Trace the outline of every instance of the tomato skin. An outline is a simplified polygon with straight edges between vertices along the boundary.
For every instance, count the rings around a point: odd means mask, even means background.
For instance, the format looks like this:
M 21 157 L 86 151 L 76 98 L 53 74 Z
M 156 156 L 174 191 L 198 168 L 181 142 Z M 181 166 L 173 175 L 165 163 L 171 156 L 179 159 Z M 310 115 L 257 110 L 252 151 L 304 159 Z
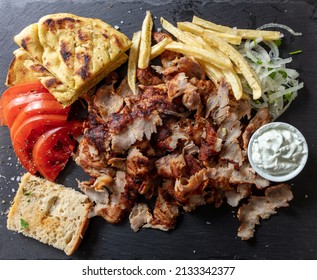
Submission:
M 21 111 L 28 105 L 34 102 L 39 101 L 55 101 L 57 105 L 55 106 L 61 108 L 62 110 L 62 105 L 59 105 L 59 104 L 58 100 L 57 102 L 54 96 L 47 92 L 43 92 L 45 93 L 33 93 L 29 95 L 20 96 L 14 99 L 7 103 L 7 104 L 3 109 L 3 124 L 8 126 L 10 128 L 12 125 L 14 121 Z
M 69 121 L 65 126 L 52 129 L 40 136 L 33 147 L 32 156 L 35 165 L 37 169 L 42 175 L 45 178 L 51 181 L 54 181 L 58 175 L 64 168 L 76 146 L 77 142 L 70 135 L 77 136 L 82 133 L 83 127 L 81 122 L 75 122 Z
M 53 128 L 56 127 L 65 125 L 67 117 L 67 115 L 56 115 L 48 114 L 46 115 L 37 115 L 26 119 L 23 123 L 18 126 L 12 126 L 11 131 L 11 137 L 14 149 L 22 165 L 33 175 L 37 172 L 37 168 L 32 160 L 32 151 L 34 146 L 40 135 Z
M 10 101 L 20 96 L 29 95 L 36 92 L 48 92 L 46 88 L 38 81 L 22 84 L 18 84 L 10 87 L 6 90 L 3 93 L 0 100 L 0 121 L 1 125 L 6 125 L 5 121 L 2 119 L 6 117 L 6 116 L 3 111 L 4 109 Z
M 39 81 L 29 83 L 16 85 L 9 88 L 2 94 L 0 101 L 0 125 L 7 125 L 10 129 L 11 138 L 14 150 L 22 165 L 29 172 L 34 175 L 39 171 L 46 179 L 54 181 L 60 172 L 64 168 L 76 146 L 77 142 L 74 138 L 83 133 L 83 123 L 79 121 L 67 121 L 70 107 L 65 108 L 56 100 L 54 96 L 47 91 Z
M 70 107 L 63 108 L 63 107 L 59 102 L 54 99 L 55 100 L 45 99 L 39 99 L 41 100 L 34 101 L 27 104 L 23 104 L 23 108 L 22 106 L 16 109 L 14 108 L 10 113 L 10 109 L 8 108 L 7 120 L 7 124 L 10 129 L 12 127 L 14 123 L 20 124 L 28 118 L 29 118 L 35 115 L 45 114 L 49 114 L 68 115 L 70 108 Z M 8 105 L 14 101 L 16 100 L 12 100 Z

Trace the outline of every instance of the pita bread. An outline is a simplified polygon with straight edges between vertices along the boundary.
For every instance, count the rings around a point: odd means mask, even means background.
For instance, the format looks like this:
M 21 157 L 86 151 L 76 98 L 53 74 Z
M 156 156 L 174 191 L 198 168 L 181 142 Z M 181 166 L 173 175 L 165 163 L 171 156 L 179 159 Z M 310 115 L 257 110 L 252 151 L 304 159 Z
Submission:
M 32 63 L 43 65 L 51 74 L 49 78 L 46 74 L 42 77 L 38 72 L 38 77 L 45 87 L 64 105 L 69 105 L 95 85 L 100 82 L 103 78 L 122 64 L 128 57 L 123 53 L 129 49 L 132 43 L 126 36 L 108 24 L 98 19 L 85 18 L 70 14 L 61 13 L 44 16 L 36 23 L 27 27 L 14 37 L 14 41 L 29 54 L 34 61 L 31 63 L 29 59 L 24 65 L 30 70 Z
M 22 49 L 18 49 L 13 52 L 14 57 L 11 63 L 7 74 L 6 83 L 7 86 L 10 86 L 18 84 L 26 83 L 34 81 L 38 79 L 36 75 L 33 71 L 29 71 L 29 69 L 25 67 L 24 63 L 26 60 L 33 59 L 29 56 L 27 52 Z M 44 67 L 39 64 L 38 64 L 44 72 L 45 71 L 51 75 Z
M 8 71 L 6 83 L 7 86 L 11 86 L 17 84 L 31 82 L 35 80 L 39 80 L 54 96 L 58 101 L 66 106 L 70 105 L 80 97 L 75 91 L 67 87 L 55 77 L 44 67 L 40 64 L 28 54 L 24 49 L 18 49 L 13 52 L 14 56 Z M 106 76 L 119 67 L 129 58 L 125 53 L 122 53 L 117 59 L 104 73 Z M 94 88 L 94 87 L 87 91 L 87 92 Z

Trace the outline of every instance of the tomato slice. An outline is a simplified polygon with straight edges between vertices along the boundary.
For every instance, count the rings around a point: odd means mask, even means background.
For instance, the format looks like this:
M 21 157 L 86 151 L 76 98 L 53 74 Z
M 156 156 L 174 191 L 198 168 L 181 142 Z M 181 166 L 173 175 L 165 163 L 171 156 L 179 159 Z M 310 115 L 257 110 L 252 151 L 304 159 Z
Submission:
M 12 100 L 4 107 L 2 111 L 3 113 L 3 124 L 9 126 L 7 127 L 12 127 L 13 122 L 18 115 L 27 105 L 32 103 L 36 101 L 44 101 L 48 100 L 57 102 L 56 103 L 56 107 L 58 107 L 61 111 L 62 107 L 52 94 L 51 94 L 47 92 L 42 92 L 44 93 L 33 93 L 28 95 L 20 96 Z
M 9 128 L 15 123 L 20 124 L 28 118 L 35 115 L 44 114 L 60 114 L 64 115 L 69 113 L 70 107 L 63 108 L 63 106 L 56 100 L 39 100 L 28 103 L 23 103 L 17 102 L 18 97 L 17 99 L 11 101 L 7 106 L 7 124 Z M 10 103 L 14 103 L 12 107 L 8 107 Z M 33 96 L 31 97 L 28 99 L 33 99 Z M 36 95 L 43 95 L 41 94 L 33 94 Z M 17 104 L 21 104 L 20 106 Z
M 46 114 L 44 115 L 38 115 L 28 118 L 22 123 L 18 125 L 14 124 L 11 128 L 11 137 L 14 149 L 21 163 L 31 174 L 35 174 L 38 171 L 32 160 L 32 151 L 35 144 L 39 137 L 44 133 L 52 128 L 62 126 L 66 124 L 67 115 L 62 115 Z
M 43 177 L 51 181 L 54 181 L 58 175 L 64 168 L 76 146 L 77 142 L 70 136 L 77 136 L 83 131 L 83 127 L 81 122 L 73 121 L 69 121 L 66 126 L 56 128 L 52 129 L 41 135 L 34 145 L 32 155 L 34 164 Z
M 8 102 L 17 97 L 20 96 L 27 94 L 31 92 L 48 92 L 48 90 L 39 82 L 41 81 L 35 81 L 33 82 L 25 83 L 14 85 L 6 89 L 3 93 L 1 97 L 1 100 L 0 105 L 5 106 Z
M 0 114 L 1 124 L 3 123 L 2 118 L 6 116 L 3 111 L 3 110 L 10 101 L 20 96 L 29 95 L 30 93 L 41 92 L 48 92 L 46 88 L 38 81 L 33 82 L 21 84 L 18 84 L 10 87 L 6 90 L 3 93 L 0 100 Z

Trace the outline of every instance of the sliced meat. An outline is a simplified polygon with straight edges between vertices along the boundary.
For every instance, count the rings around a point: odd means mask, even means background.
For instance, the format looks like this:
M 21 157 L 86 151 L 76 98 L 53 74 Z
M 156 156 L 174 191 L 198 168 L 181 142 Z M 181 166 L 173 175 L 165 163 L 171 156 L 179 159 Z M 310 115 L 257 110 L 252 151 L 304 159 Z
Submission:
M 182 72 L 177 74 L 172 78 L 166 82 L 167 91 L 169 100 L 172 101 L 173 99 L 186 93 L 189 94 L 196 91 L 196 87 L 189 83 L 185 73 Z
M 184 72 L 188 79 L 195 78 L 201 80 L 205 80 L 205 73 L 202 67 L 201 66 L 193 57 L 183 56 L 177 62 L 177 67 L 179 72 Z
M 270 122 L 271 118 L 268 108 L 262 108 L 258 110 L 256 114 L 251 120 L 247 126 L 242 136 L 243 142 L 243 148 L 246 150 L 248 147 L 249 141 L 252 135 L 257 129 L 266 124 Z
M 287 203 L 293 199 L 293 195 L 290 186 L 286 184 L 281 184 L 274 186 L 270 187 L 265 190 L 265 196 L 251 196 L 248 203 L 240 207 L 238 211 L 238 218 L 241 224 L 238 230 L 238 235 L 242 240 L 246 240 L 250 239 L 254 236 L 255 226 L 260 224 L 260 218 L 264 219 L 268 219 L 272 214 L 276 214 L 276 209 L 282 207 L 287 207 L 290 205 Z
M 175 198 L 178 203 L 182 206 L 184 210 L 188 212 L 193 210 L 201 205 L 205 205 L 206 203 L 204 196 L 203 190 L 208 184 L 208 178 L 206 169 L 202 169 L 193 175 L 188 179 L 183 177 L 176 180 L 175 185 Z
M 107 173 L 107 159 L 104 153 L 99 150 L 93 145 L 89 144 L 86 137 L 83 137 L 79 144 L 76 154 L 74 156 L 74 161 L 75 161 L 77 165 L 81 166 L 86 173 L 95 178 L 100 176 L 103 174 Z
M 155 228 L 166 231 L 174 228 L 176 224 L 177 218 L 180 213 L 178 204 L 175 200 L 174 195 L 174 180 L 165 180 L 161 188 L 159 188 L 158 195 L 155 204 L 153 212 L 153 219 L 151 222 L 151 228 Z
M 179 154 L 175 153 L 173 154 L 169 154 L 160 158 L 160 159 L 156 160 L 155 164 L 157 171 L 158 175 L 159 175 L 165 178 L 179 178 L 182 176 L 184 167 L 186 166 L 186 162 L 183 154 Z
M 153 85 L 157 85 L 162 83 L 161 79 L 153 73 L 152 68 L 148 67 L 149 68 L 143 69 L 138 68 L 137 71 L 137 76 L 139 83 L 146 86 Z
M 234 164 L 237 170 L 238 168 L 242 166 L 243 163 L 245 158 L 243 152 L 243 151 L 240 146 L 239 143 L 235 142 L 229 142 L 231 143 L 226 143 L 221 150 L 220 155 L 220 159 L 227 161 Z
M 110 114 L 119 112 L 120 110 L 123 106 L 123 98 L 115 92 L 114 85 L 114 83 L 117 81 L 113 81 L 110 85 L 106 84 L 102 85 L 97 91 L 94 97 L 92 105 L 96 113 L 97 114 L 98 114 L 104 119 Z
M 148 205 L 144 203 L 136 203 L 133 207 L 129 215 L 129 219 L 130 225 L 132 230 L 136 232 L 137 231 L 142 227 L 145 225 L 151 225 L 151 221 L 153 220 L 153 217 L 151 213 L 150 212 Z
M 119 171 L 116 174 L 114 179 L 110 180 L 108 175 L 102 176 L 97 178 L 97 179 L 86 182 L 81 182 L 79 185 L 80 189 L 95 203 L 94 212 L 96 216 L 101 216 L 109 222 L 112 223 L 117 223 L 121 221 L 124 216 L 126 212 L 131 206 L 131 201 L 126 199 L 126 195 L 125 194 L 127 190 L 126 177 L 125 172 Z
M 145 135 L 147 140 L 150 140 L 152 134 L 157 132 L 157 126 L 162 125 L 162 121 L 158 113 L 154 111 L 153 113 L 146 118 L 138 117 L 134 119 L 132 123 L 129 124 L 125 129 L 121 131 L 117 134 L 112 134 L 111 140 L 111 147 L 113 151 L 117 153 L 121 153 L 127 150 L 132 145 L 137 141 L 141 141 Z
M 155 203 L 153 214 L 151 213 L 149 208 L 147 204 L 141 203 L 135 204 L 129 216 L 129 219 L 131 227 L 134 231 L 138 231 L 141 227 L 159 229 L 165 231 L 175 228 L 177 218 L 179 215 L 179 205 L 175 202 L 173 192 L 174 192 L 173 188 L 174 186 L 173 181 L 167 181 L 164 182 L 162 187 L 159 188 L 158 196 Z
M 162 126 L 158 127 L 158 129 L 157 133 L 153 135 L 152 139 L 154 143 L 154 146 L 159 149 L 165 154 L 165 152 L 173 152 L 180 144 L 180 142 L 184 142 L 188 140 L 188 135 L 186 130 L 182 128 L 180 123 L 173 118 L 170 118 L 164 122 Z
M 184 73 L 188 79 L 194 78 L 197 79 L 201 80 L 205 80 L 206 76 L 204 71 L 200 64 L 192 57 L 184 56 L 175 59 L 162 71 L 160 72 L 165 76 L 173 76 L 177 74 L 178 73 Z
M 231 190 L 225 191 L 225 194 L 227 201 L 228 204 L 233 207 L 237 207 L 240 201 L 245 198 L 249 196 L 251 193 L 252 184 L 247 184 L 240 184 L 236 186 Z
M 250 165 L 249 163 L 245 161 L 239 169 L 235 169 L 232 174 L 230 178 L 230 183 L 235 184 L 239 184 L 246 183 L 255 184 L 258 189 L 262 189 L 267 187 L 271 184 L 270 183 L 269 181 L 259 176 Z
M 206 122 L 205 129 L 205 137 L 202 137 L 201 142 L 200 150 L 199 151 L 199 158 L 202 162 L 207 160 L 211 157 L 217 154 L 221 151 L 222 145 L 222 139 L 218 138 L 218 136 L 212 125 L 210 123 Z
M 140 152 L 137 148 L 134 147 L 129 150 L 127 157 L 126 164 L 126 170 L 127 176 L 131 177 L 134 184 L 133 189 L 137 191 L 139 193 L 144 195 L 148 192 L 151 187 L 150 168 L 150 163 L 149 159 Z

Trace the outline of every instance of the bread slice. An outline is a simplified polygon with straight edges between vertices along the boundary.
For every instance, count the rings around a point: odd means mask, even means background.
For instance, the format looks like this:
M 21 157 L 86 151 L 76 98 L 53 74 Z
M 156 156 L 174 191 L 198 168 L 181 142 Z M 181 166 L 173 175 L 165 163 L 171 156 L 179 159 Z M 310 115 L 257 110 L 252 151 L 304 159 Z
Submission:
M 34 59 L 45 68 L 68 89 L 65 93 L 65 100 L 64 105 L 68 105 L 86 92 L 98 83 L 109 74 L 109 68 L 113 69 L 113 65 L 118 65 L 118 59 L 123 59 L 122 54 L 129 49 L 132 43 L 129 38 L 108 24 L 96 18 L 86 18 L 71 14 L 65 13 L 60 13 L 43 16 L 38 23 L 31 24 L 14 37 L 14 41 L 30 55 Z M 49 80 L 44 86 L 50 85 Z
M 7 224 L 7 228 L 38 240 L 42 242 L 64 251 L 68 255 L 73 254 L 79 246 L 89 222 L 89 213 L 92 205 L 87 196 L 75 190 L 32 175 L 27 172 L 22 178 L 19 187 L 8 215 Z

